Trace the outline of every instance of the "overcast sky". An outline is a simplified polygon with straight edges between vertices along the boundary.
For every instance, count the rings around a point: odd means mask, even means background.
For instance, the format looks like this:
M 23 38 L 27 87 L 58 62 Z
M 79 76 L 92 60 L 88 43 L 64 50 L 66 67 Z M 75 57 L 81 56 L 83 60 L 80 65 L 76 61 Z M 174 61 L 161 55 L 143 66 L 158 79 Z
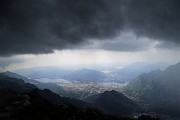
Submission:
M 0 0 L 0 71 L 1 71 L 40 66 L 57 66 L 64 67 L 68 66 L 99 65 L 114 64 L 123 65 L 139 61 L 148 62 L 159 62 L 161 61 L 171 63 L 175 63 L 180 61 L 180 21 L 180 0 Z

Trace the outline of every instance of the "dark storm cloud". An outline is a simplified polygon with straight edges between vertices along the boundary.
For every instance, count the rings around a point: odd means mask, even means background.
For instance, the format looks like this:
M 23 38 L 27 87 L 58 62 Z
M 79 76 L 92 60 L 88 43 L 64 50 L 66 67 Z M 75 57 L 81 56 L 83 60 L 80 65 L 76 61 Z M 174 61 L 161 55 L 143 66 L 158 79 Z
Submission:
M 150 47 L 151 43 L 147 41 L 142 41 L 144 40 L 140 41 L 139 40 L 137 41 L 133 41 L 127 40 L 129 41 L 114 40 L 116 41 L 105 41 L 99 42 L 99 46 L 98 44 L 97 49 L 103 49 L 111 51 L 124 51 L 128 52 L 128 51 L 132 52 L 143 51 L 141 50 L 146 50 L 151 47 L 151 45 Z
M 61 49 L 66 48 L 70 45 L 75 45 L 82 42 L 88 38 L 96 38 L 101 39 L 113 36 L 117 34 L 117 30 L 121 28 L 122 25 L 121 14 L 119 14 L 120 8 L 120 3 L 118 0 L 114 0 L 112 3 L 107 0 L 0 0 L 0 9 L 1 13 L 0 18 L 0 55 L 6 55 L 24 53 L 47 53 L 51 52 L 55 49 Z
M 125 29 L 129 29 L 135 32 L 139 36 L 144 36 L 165 41 L 175 42 L 179 44 L 180 16 L 180 7 L 179 9 L 180 1 L 178 0 L 0 0 L 0 55 L 9 55 L 29 53 L 37 54 L 42 53 L 46 53 L 53 52 L 53 50 L 60 49 L 69 48 L 69 46 L 75 46 L 86 41 L 88 39 L 97 39 L 104 40 L 102 39 L 112 38 Z M 128 45 L 127 49 L 131 47 Z M 111 50 L 111 47 L 107 48 Z M 116 47 L 118 48 L 118 44 Z
M 137 35 L 142 36 L 151 37 L 149 38 L 158 39 L 164 41 L 173 42 L 179 44 L 180 42 L 180 34 L 179 36 L 180 26 L 180 1 L 178 0 L 131 0 L 127 2 L 127 6 L 123 9 L 125 9 L 125 17 L 126 24 L 128 28 L 133 30 Z
M 111 51 L 124 51 L 128 52 L 126 51 L 135 52 L 140 51 L 147 50 L 153 47 L 154 41 L 153 41 L 150 39 L 143 37 L 139 37 L 139 38 L 133 33 L 129 31 L 127 32 L 128 31 L 124 32 L 123 32 L 118 36 L 110 40 L 108 39 L 101 41 L 96 40 L 92 41 L 94 40 L 89 41 L 93 43 L 89 43 L 89 46 L 86 48 L 95 49 L 103 49 Z

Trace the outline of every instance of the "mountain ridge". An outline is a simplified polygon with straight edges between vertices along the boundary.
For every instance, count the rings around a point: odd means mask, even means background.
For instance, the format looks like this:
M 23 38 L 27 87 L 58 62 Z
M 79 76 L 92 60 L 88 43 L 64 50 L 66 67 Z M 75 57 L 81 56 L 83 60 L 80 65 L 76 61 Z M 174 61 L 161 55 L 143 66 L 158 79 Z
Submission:
M 135 112 L 136 110 L 137 108 L 138 110 L 138 105 L 133 101 L 128 98 L 121 93 L 118 92 L 114 90 L 110 91 L 106 91 L 103 93 L 98 94 L 90 96 L 83 100 L 86 102 L 88 102 L 95 105 L 100 107 L 103 110 L 108 113 L 118 115 L 122 115 L 131 114 Z
M 99 82 L 103 81 L 106 77 L 106 74 L 102 72 L 96 70 L 88 69 L 84 68 L 84 69 L 77 70 L 72 72 L 69 74 L 65 76 L 64 75 L 64 79 L 70 80 L 71 81 L 86 82 Z
M 179 63 L 172 65 L 162 71 L 160 70 L 156 70 L 149 73 L 143 74 L 138 77 L 130 82 L 127 86 L 126 89 L 126 91 L 129 95 L 137 97 L 141 100 L 150 105 L 150 109 L 156 112 L 169 115 L 180 117 L 180 93 L 179 95 L 180 87 L 180 63 Z

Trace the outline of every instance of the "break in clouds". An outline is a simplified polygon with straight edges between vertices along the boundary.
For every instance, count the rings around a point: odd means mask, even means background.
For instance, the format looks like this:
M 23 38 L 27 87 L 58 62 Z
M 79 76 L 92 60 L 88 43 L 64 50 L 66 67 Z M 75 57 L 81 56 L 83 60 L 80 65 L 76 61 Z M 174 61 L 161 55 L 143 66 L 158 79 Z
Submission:
M 180 0 L 0 0 L 0 56 L 6 56 L 18 54 L 26 54 L 30 53 L 35 54 L 46 53 L 50 53 L 57 50 L 80 47 L 82 45 L 89 45 L 89 40 L 93 39 L 100 40 L 97 42 L 101 42 L 99 48 L 101 49 L 121 51 L 134 51 L 146 49 L 147 41 L 132 39 L 121 39 L 118 43 L 116 37 L 120 35 L 125 31 L 131 31 L 137 37 L 162 41 L 163 44 L 159 45 L 159 47 L 168 48 L 173 48 L 180 45 L 180 37 L 179 33 L 180 27 L 180 6 Z

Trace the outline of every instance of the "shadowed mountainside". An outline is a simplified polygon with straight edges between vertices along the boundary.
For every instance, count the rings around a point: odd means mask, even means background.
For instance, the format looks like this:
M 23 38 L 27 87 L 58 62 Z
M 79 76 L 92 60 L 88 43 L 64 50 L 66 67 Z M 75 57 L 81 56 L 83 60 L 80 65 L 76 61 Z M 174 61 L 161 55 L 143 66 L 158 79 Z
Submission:
M 14 92 L 5 88 L 0 88 L 0 98 L 1 96 L 0 103 L 0 119 L 3 120 L 48 120 L 55 120 L 53 119 L 60 120 L 65 120 L 69 119 L 70 120 L 96 120 L 132 120 L 134 119 L 126 118 L 122 118 L 111 116 L 106 115 L 97 110 L 91 109 L 85 109 L 79 108 L 69 104 L 64 104 L 58 105 L 52 104 L 38 97 L 31 94 L 26 94 L 24 93 L 22 94 Z
M 106 120 L 134 120 L 133 118 L 117 117 L 103 114 L 103 113 L 97 110 L 83 107 L 79 107 L 82 105 L 82 106 L 86 105 L 80 103 L 84 103 L 76 100 L 76 106 L 72 105 L 72 103 L 74 104 L 73 100 L 65 98 L 63 98 L 47 89 L 43 90 L 40 90 L 35 86 L 29 83 L 26 83 L 22 80 L 5 76 L 0 75 L 0 119 L 3 120 L 35 120 L 39 119 L 44 120 L 55 120 L 53 119 L 62 120 L 68 120 L 66 119 L 73 120 Z M 139 116 L 140 120 L 144 120 L 146 119 L 142 119 Z M 150 120 L 157 120 L 155 119 L 151 118 Z
M 150 105 L 150 109 L 158 113 L 170 115 L 180 117 L 180 93 L 179 95 L 180 89 L 180 63 L 177 63 L 177 64 L 169 66 L 168 68 L 163 71 L 159 70 L 156 70 L 149 73 L 143 74 L 138 77 L 129 83 L 129 84 L 126 89 L 126 91 L 128 94 L 136 97 L 148 104 Z
M 136 109 L 137 111 L 139 107 L 138 106 L 135 102 L 131 100 L 122 94 L 117 92 L 113 90 L 111 91 L 106 91 L 103 93 L 90 96 L 83 100 L 85 101 L 99 107 L 106 112 L 111 114 L 122 115 L 131 114 L 135 112 L 136 112 Z

